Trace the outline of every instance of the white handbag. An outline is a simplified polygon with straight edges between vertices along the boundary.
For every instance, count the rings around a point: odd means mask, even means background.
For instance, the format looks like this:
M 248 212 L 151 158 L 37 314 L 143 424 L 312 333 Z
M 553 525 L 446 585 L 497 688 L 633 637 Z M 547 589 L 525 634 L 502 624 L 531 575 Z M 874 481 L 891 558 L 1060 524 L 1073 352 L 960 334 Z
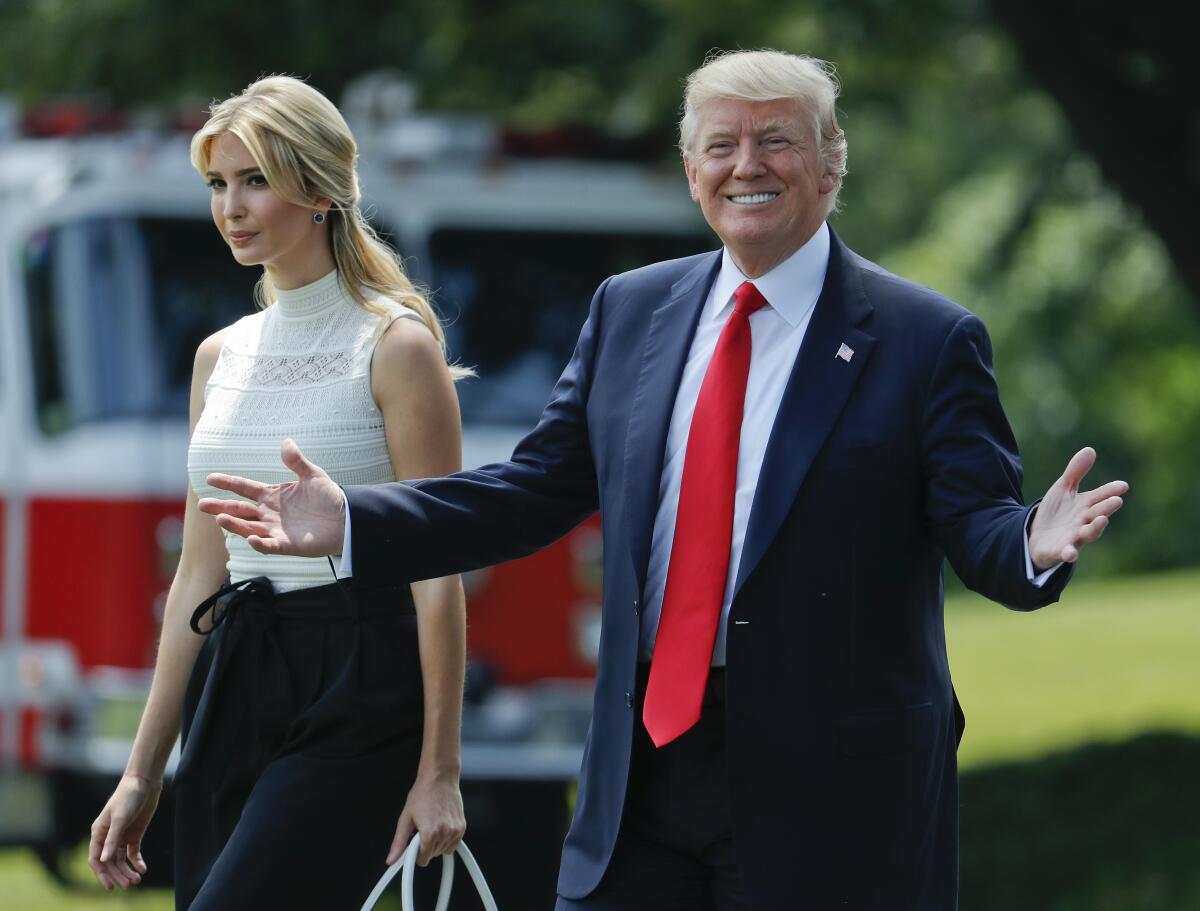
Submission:
M 388 867 L 363 905 L 360 911 L 371 911 L 387 886 L 396 875 L 403 870 L 402 883 L 402 911 L 416 911 L 413 894 L 413 883 L 420 843 L 420 835 L 415 833 L 404 854 Z M 498 911 L 496 902 L 476 861 L 464 842 L 460 842 L 454 853 L 460 857 L 470 876 L 482 901 L 485 911 Z M 435 911 L 446 911 L 449 902 L 454 875 L 454 855 L 447 854 L 442 856 L 442 874 Z

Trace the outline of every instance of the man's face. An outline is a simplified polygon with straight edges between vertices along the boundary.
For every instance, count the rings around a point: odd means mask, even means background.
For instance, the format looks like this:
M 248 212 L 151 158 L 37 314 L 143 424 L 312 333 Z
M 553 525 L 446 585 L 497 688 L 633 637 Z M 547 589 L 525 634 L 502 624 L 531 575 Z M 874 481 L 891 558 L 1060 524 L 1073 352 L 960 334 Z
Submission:
M 701 106 L 691 147 L 683 157 L 692 197 L 739 266 L 750 277 L 757 277 L 787 258 L 811 237 L 824 219 L 827 195 L 836 188 L 836 176 L 824 170 L 817 153 L 810 120 L 795 100 L 748 101 L 736 99 L 718 99 Z

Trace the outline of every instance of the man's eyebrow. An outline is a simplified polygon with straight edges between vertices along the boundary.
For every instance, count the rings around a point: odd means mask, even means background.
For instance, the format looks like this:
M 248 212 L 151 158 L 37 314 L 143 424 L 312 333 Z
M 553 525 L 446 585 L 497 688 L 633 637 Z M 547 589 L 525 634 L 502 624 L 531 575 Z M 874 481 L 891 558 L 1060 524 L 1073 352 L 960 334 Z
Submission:
M 761 135 L 772 132 L 794 133 L 798 127 L 792 119 L 778 119 L 766 122 L 755 129 L 755 135 Z M 716 124 L 705 129 L 701 135 L 707 142 L 717 138 L 722 138 L 739 134 L 740 130 L 737 126 L 729 124 Z
M 261 168 L 257 166 L 252 166 L 235 172 L 234 176 L 239 177 L 247 175 L 252 173 L 261 172 Z M 219 178 L 222 176 L 220 172 L 210 170 L 206 172 L 206 176 Z
M 795 125 L 794 121 L 784 119 L 768 121 L 758 129 L 758 133 L 777 132 L 789 132 L 795 130 Z

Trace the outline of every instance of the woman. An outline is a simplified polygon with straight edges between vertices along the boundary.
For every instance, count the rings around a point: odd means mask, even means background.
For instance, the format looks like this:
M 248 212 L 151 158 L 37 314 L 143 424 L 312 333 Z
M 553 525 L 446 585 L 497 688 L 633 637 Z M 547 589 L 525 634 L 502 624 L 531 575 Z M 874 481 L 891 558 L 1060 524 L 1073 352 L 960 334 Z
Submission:
M 234 471 L 272 482 L 290 476 L 278 454 L 279 440 L 293 437 L 341 483 L 374 483 L 459 470 L 462 431 L 452 380 L 468 371 L 447 367 L 442 331 L 431 308 L 405 276 L 395 255 L 379 241 L 360 213 L 355 143 L 339 111 L 320 93 L 292 77 L 269 77 L 217 106 L 191 143 L 192 162 L 209 183 L 213 221 L 239 263 L 265 267 L 256 292 L 262 309 L 206 339 L 197 350 L 192 383 L 188 491 L 181 559 L 168 597 L 154 678 L 126 771 L 92 828 L 89 862 L 104 888 L 135 886 L 146 871 L 139 844 L 159 799 L 164 770 L 183 717 L 182 754 L 177 774 L 176 897 L 177 909 L 358 908 L 387 862 L 399 857 L 414 831 L 422 833 L 421 864 L 456 847 L 465 827 L 458 784 L 465 643 L 464 595 L 457 575 L 385 590 L 352 593 L 326 560 L 260 555 L 195 508 L 209 471 Z M 294 447 L 284 449 L 291 463 L 301 459 Z

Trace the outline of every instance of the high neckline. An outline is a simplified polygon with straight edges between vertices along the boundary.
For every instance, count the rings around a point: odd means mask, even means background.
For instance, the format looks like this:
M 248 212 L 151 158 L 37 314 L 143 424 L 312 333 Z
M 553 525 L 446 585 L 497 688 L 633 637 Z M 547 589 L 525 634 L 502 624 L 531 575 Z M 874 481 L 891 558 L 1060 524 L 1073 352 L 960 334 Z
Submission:
M 324 311 L 334 306 L 348 295 L 339 280 L 339 272 L 334 268 L 323 277 L 309 284 L 290 290 L 275 288 L 276 305 L 279 309 L 281 315 L 290 318 L 308 317 Z

